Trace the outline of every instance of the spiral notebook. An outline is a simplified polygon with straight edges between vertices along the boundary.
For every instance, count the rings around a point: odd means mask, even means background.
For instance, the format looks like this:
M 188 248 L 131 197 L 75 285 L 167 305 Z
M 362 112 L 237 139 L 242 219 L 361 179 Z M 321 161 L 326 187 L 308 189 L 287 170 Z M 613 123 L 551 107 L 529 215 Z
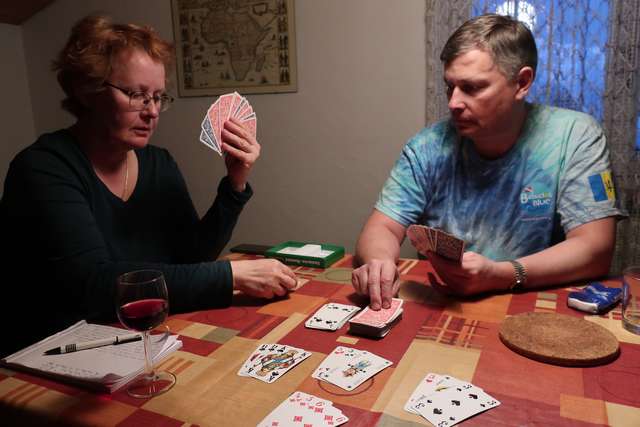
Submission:
M 144 351 L 142 341 L 106 346 L 57 355 L 44 355 L 46 350 L 72 343 L 87 341 L 127 334 L 132 331 L 115 327 L 88 323 L 83 320 L 62 331 L 5 358 L 0 361 L 0 365 L 8 368 L 46 377 L 99 391 L 114 392 L 141 374 L 144 369 Z M 182 344 L 177 335 L 152 335 L 151 350 L 154 364 L 181 348 Z

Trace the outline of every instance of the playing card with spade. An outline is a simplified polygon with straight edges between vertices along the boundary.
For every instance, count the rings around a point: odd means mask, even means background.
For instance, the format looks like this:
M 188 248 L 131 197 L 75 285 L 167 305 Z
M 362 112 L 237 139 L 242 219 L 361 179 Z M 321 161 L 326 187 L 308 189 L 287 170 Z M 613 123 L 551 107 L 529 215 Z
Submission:
M 356 306 L 336 303 L 329 303 L 324 305 L 318 310 L 305 322 L 305 326 L 308 328 L 334 331 L 341 328 L 352 316 L 360 310 L 360 308 Z
M 477 387 L 472 384 L 458 380 L 459 384 L 447 388 L 440 392 L 436 391 L 428 395 L 424 395 L 418 398 L 412 406 L 412 409 L 431 423 L 436 426 L 441 427 L 450 427 L 470 417 L 482 412 L 500 405 L 500 402 L 484 392 L 481 388 Z

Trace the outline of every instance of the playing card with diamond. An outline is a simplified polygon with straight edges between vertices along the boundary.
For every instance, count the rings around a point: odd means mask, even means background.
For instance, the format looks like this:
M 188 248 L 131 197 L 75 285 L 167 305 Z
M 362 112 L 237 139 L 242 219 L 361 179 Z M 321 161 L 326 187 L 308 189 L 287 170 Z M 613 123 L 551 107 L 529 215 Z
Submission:
M 326 400 L 298 391 L 292 394 L 258 424 L 258 427 L 272 427 L 276 426 L 280 427 L 291 426 L 301 427 L 306 426 L 338 426 L 345 423 L 349 420 L 340 409 L 334 407 L 331 401 Z
M 334 331 L 342 327 L 348 319 L 360 310 L 360 308 L 356 306 L 336 303 L 329 303 L 324 305 L 317 311 L 305 322 L 305 326 L 308 328 Z

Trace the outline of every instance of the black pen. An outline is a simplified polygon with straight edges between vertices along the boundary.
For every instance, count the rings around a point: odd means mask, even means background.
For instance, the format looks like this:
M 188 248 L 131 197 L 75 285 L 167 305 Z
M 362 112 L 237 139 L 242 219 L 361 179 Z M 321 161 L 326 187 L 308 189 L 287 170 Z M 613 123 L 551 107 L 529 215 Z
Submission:
M 142 336 L 137 333 L 135 333 L 96 340 L 78 343 L 68 344 L 45 351 L 44 355 L 55 355 L 68 353 L 88 349 L 110 345 L 132 342 L 141 340 Z

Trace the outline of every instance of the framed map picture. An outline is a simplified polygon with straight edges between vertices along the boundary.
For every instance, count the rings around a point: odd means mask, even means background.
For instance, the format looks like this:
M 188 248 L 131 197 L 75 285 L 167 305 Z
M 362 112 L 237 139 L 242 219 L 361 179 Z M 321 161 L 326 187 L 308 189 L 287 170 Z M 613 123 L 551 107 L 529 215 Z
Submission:
M 295 92 L 297 88 L 296 61 L 296 51 L 293 0 L 172 0 L 172 7 L 177 63 L 178 89 L 180 96 L 197 96 L 216 95 L 236 90 L 244 94 L 255 93 Z

